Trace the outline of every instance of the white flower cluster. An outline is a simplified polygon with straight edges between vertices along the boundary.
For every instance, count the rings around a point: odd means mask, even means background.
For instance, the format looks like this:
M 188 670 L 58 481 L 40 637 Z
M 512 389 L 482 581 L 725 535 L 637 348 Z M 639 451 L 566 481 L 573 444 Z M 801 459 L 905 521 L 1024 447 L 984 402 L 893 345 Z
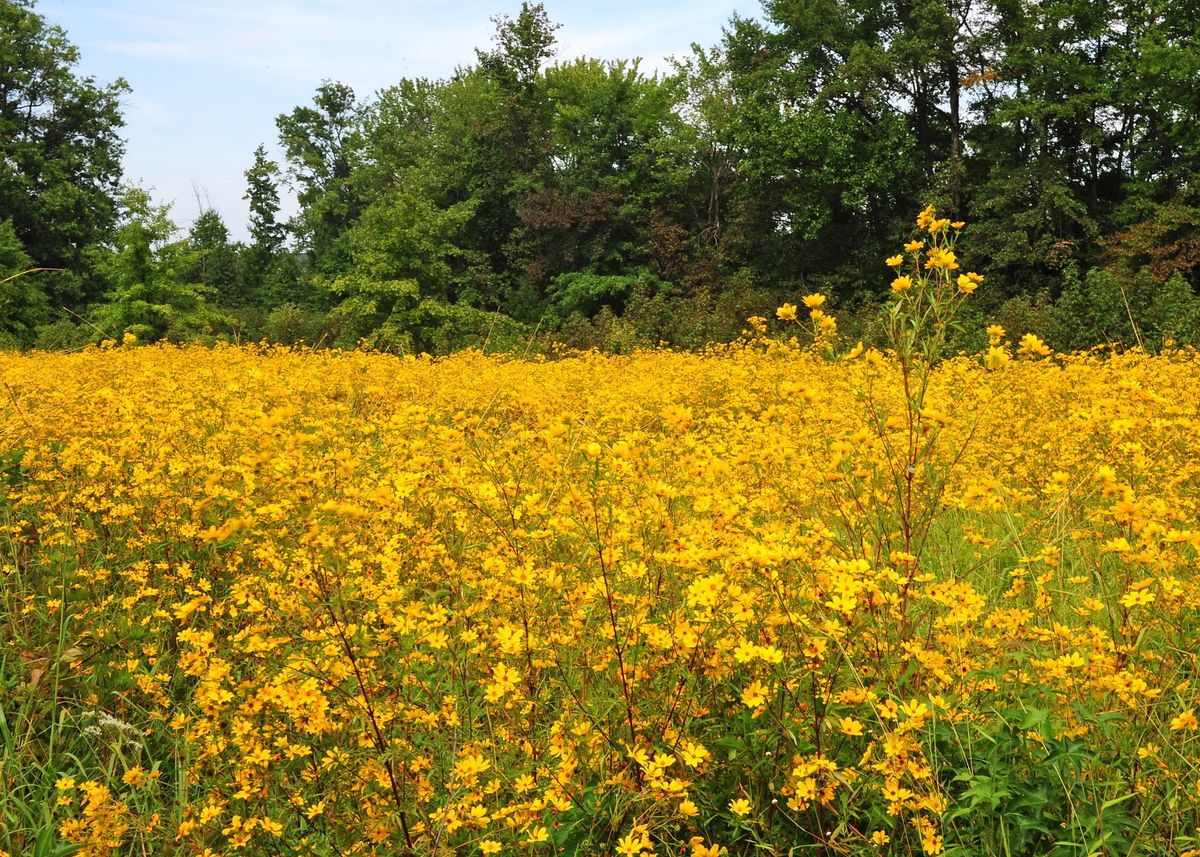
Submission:
M 137 727 L 105 711 L 99 710 L 84 711 L 80 716 L 80 721 L 85 724 L 82 731 L 85 736 L 99 739 L 111 744 L 124 744 L 131 747 L 143 748 L 141 734 Z

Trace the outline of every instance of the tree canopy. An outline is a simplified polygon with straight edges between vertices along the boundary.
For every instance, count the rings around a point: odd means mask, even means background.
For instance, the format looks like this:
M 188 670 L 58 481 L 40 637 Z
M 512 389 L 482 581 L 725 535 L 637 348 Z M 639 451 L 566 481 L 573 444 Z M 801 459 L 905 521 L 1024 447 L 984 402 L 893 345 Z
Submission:
M 32 261 L 40 266 L 64 269 L 61 274 L 40 279 L 52 303 L 79 307 L 98 296 L 103 284 L 91 271 L 85 260 L 86 248 L 104 243 L 115 225 L 124 145 L 119 133 L 123 123 L 119 101 L 130 89 L 122 79 L 106 85 L 74 72 L 80 56 L 61 28 L 47 24 L 28 0 L 0 0 L 0 216 L 11 220 L 13 231 Z
M 3 330 L 28 345 L 59 305 L 114 325 L 124 318 L 147 336 L 252 336 L 400 350 L 496 342 L 490 332 L 549 332 L 580 344 L 611 345 L 613 340 L 689 345 L 739 335 L 744 319 L 799 293 L 820 291 L 851 312 L 869 337 L 872 307 L 887 296 L 883 256 L 906 236 L 911 213 L 929 202 L 971 225 L 972 268 L 988 273 L 978 318 L 1022 324 L 1065 348 L 1170 329 L 1172 338 L 1200 340 L 1194 321 L 1200 264 L 1199 0 L 1049 0 L 905 0 L 766 0 L 758 17 L 731 17 L 718 44 L 693 46 L 664 73 L 648 73 L 637 59 L 560 56 L 556 25 L 540 3 L 495 18 L 492 42 L 443 80 L 403 79 L 365 98 L 337 80 L 320 81 L 311 100 L 278 115 L 277 161 L 264 143 L 246 161 L 249 241 L 234 243 L 218 212 L 203 212 L 185 239 L 176 239 L 163 210 L 120 189 L 120 80 L 104 86 L 74 73 L 77 51 L 24 0 L 1 0 L 0 213 L 12 225 L 0 233 L 0 263 L 64 268 L 65 274 L 25 280 L 7 303 Z M 1110 293 L 1121 295 L 1124 321 L 1095 315 Z M 282 213 L 281 197 L 290 188 L 299 210 L 289 221 Z

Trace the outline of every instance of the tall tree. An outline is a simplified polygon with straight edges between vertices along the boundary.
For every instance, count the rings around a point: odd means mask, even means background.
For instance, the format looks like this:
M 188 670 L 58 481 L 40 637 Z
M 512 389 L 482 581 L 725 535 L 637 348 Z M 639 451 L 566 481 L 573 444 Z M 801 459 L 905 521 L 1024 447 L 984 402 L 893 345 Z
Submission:
M 268 158 L 264 144 L 260 144 L 255 150 L 253 165 L 244 173 L 247 183 L 247 189 L 243 199 L 247 201 L 250 209 L 249 226 L 251 245 L 262 253 L 267 260 L 274 257 L 282 247 L 286 239 L 286 226 L 278 220 L 281 205 L 278 180 L 280 173 L 278 165 Z
M 561 274 L 584 273 L 618 277 L 651 262 L 644 248 L 653 210 L 679 189 L 687 160 L 674 141 L 682 123 L 673 111 L 678 97 L 676 78 L 646 77 L 634 62 L 581 59 L 554 65 L 545 71 L 545 89 L 553 107 L 550 128 L 550 171 L 518 198 L 518 213 L 521 223 L 514 235 L 526 277 L 541 290 Z
M 121 78 L 106 87 L 74 72 L 80 55 L 61 28 L 47 24 L 28 0 L 0 0 L 0 211 L 12 221 L 13 229 L 35 264 L 66 269 L 66 273 L 47 281 L 54 303 L 78 306 L 95 296 L 102 283 L 89 275 L 83 249 L 108 239 L 116 221 L 122 154 L 120 98 L 130 90 Z
M 515 20 L 503 15 L 494 18 L 493 50 L 476 52 L 479 70 L 495 88 L 500 100 L 500 121 L 493 129 L 493 145 L 506 153 L 511 164 L 509 172 L 532 174 L 546 165 L 551 103 L 545 90 L 542 66 L 555 55 L 556 33 L 560 25 L 551 22 L 543 5 L 524 2 Z
M 985 32 L 997 81 L 985 88 L 979 116 L 968 135 L 974 151 L 971 203 L 968 213 L 980 236 L 976 244 L 987 255 L 997 285 L 1030 292 L 1055 287 L 1069 263 L 1090 259 L 1115 197 L 1115 188 L 1106 189 L 1111 138 L 1103 118 L 1111 103 L 1111 60 L 1116 16 L 1112 0 L 1049 0 L 1043 3 L 1002 0 Z
M 294 256 L 286 250 L 287 226 L 279 220 L 281 205 L 279 184 L 280 170 L 277 164 L 267 156 L 265 146 L 261 144 L 255 149 L 253 165 L 244 173 L 247 183 L 245 198 L 250 208 L 249 225 L 250 244 L 239 254 L 239 278 L 245 302 L 265 308 L 288 302 L 296 302 L 312 296 L 312 289 L 299 289 L 299 273 Z
M 50 310 L 47 298 L 38 281 L 50 272 L 38 272 L 14 231 L 11 221 L 0 221 L 0 343 L 27 346 L 33 343 L 37 327 L 49 320 Z
M 550 164 L 550 126 L 552 105 L 545 88 L 542 67 L 554 55 L 558 25 L 551 22 L 542 4 L 523 3 L 516 19 L 503 16 L 492 19 L 496 27 L 491 51 L 477 50 L 478 68 L 461 74 L 464 86 L 454 95 L 472 98 L 474 109 L 462 141 L 473 164 L 468 195 L 475 199 L 475 215 L 470 228 L 478 238 L 473 248 L 485 255 L 493 273 L 491 304 L 527 320 L 540 314 L 542 294 L 527 280 L 514 272 L 520 267 L 521 250 L 511 241 L 520 224 L 518 208 L 522 191 L 542 184 Z
M 223 319 L 206 301 L 214 291 L 203 284 L 186 282 L 186 272 L 193 261 L 188 242 L 175 239 L 179 228 L 170 220 L 168 207 L 155 205 L 144 190 L 133 188 L 124 193 L 121 205 L 121 220 L 111 247 L 94 246 L 89 249 L 96 268 L 105 278 L 108 288 L 105 300 L 94 308 L 92 319 L 97 329 L 114 338 L 130 332 L 143 341 L 154 341 L 165 337 L 182 342 L 214 332 Z
M 189 231 L 187 244 L 192 257 L 181 273 L 185 282 L 205 285 L 213 289 L 220 303 L 227 306 L 236 306 L 246 303 L 247 297 L 239 277 L 237 247 L 230 242 L 228 230 L 218 211 L 207 207 L 196 219 Z
M 361 144 L 361 108 L 351 87 L 332 81 L 325 81 L 318 87 L 311 106 L 298 106 L 291 113 L 278 116 L 276 122 L 288 164 L 288 175 L 293 183 L 301 209 L 296 221 L 296 233 L 310 256 L 313 267 L 320 276 L 333 276 L 345 269 L 350 256 L 344 236 L 360 213 L 361 206 L 351 178 Z
M 760 284 L 796 289 L 826 288 L 844 298 L 860 291 L 864 272 L 877 264 L 895 229 L 895 212 L 913 207 L 920 176 L 907 116 L 891 94 L 884 28 L 891 26 L 887 13 L 844 0 L 770 0 L 765 23 L 736 18 L 725 39 L 731 82 L 738 106 L 733 133 L 740 156 L 741 181 L 727 223 L 732 250 L 745 260 Z

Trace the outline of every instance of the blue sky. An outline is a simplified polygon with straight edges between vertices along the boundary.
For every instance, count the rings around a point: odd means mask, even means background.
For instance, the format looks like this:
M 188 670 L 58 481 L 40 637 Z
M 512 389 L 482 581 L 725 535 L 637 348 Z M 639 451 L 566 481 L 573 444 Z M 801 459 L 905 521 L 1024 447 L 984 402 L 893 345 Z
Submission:
M 81 54 L 79 71 L 105 82 L 124 76 L 134 90 L 125 102 L 126 179 L 150 189 L 158 201 L 173 203 L 172 218 L 186 229 L 199 211 L 196 197 L 220 210 L 235 239 L 245 236 L 244 173 L 259 142 L 275 152 L 275 116 L 309 100 L 322 79 L 330 78 L 351 85 L 362 98 L 405 77 L 441 78 L 474 59 L 473 49 L 490 45 L 492 15 L 517 13 L 520 0 L 295 0 L 288 2 L 245 0 L 39 0 L 35 10 L 64 29 Z M 687 54 L 691 42 L 714 46 L 733 12 L 754 17 L 761 9 L 755 0 L 611 0 L 545 0 L 550 20 L 563 25 L 557 34 L 560 59 L 584 55 L 605 59 L 642 57 L 644 70 L 666 69 L 666 56 Z

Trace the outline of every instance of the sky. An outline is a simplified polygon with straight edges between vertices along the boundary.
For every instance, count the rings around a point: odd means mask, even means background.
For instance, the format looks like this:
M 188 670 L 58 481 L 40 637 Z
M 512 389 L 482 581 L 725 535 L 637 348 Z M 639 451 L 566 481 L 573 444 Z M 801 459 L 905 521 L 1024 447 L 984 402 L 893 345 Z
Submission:
M 324 78 L 349 84 L 361 99 L 406 77 L 444 78 L 475 60 L 474 49 L 490 47 L 494 15 L 517 15 L 520 0 L 291 0 L 40 0 L 34 8 L 51 23 L 62 27 L 81 54 L 77 72 L 106 83 L 123 76 L 133 89 L 124 101 L 125 181 L 149 189 L 157 201 L 171 204 L 172 219 L 185 229 L 203 208 L 217 208 L 236 240 L 246 237 L 245 172 L 260 142 L 279 159 L 275 117 L 309 101 Z M 644 71 L 666 70 L 669 56 L 687 54 L 692 43 L 713 47 L 732 15 L 758 16 L 758 0 L 544 0 L 549 19 L 558 24 L 558 58 L 641 59 Z

